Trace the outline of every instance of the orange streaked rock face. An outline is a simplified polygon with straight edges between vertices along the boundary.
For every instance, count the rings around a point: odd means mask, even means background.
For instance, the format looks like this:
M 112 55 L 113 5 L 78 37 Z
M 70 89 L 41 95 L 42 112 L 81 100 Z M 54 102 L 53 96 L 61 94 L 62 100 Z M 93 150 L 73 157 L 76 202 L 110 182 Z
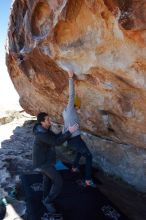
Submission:
M 146 107 L 145 99 L 146 95 L 146 45 L 145 38 L 146 34 L 145 27 L 145 0 L 139 2 L 132 0 L 127 1 L 113 0 L 79 0 L 75 1 L 59 0 L 45 1 L 40 0 L 34 1 L 21 1 L 15 0 L 11 11 L 9 31 L 8 30 L 7 64 L 9 72 L 15 87 L 20 96 L 20 103 L 26 111 L 32 114 L 36 114 L 40 111 L 46 111 L 58 121 L 62 122 L 61 113 L 67 102 L 68 94 L 68 88 L 66 67 L 71 68 L 75 73 L 77 77 L 76 84 L 76 91 L 81 99 L 81 109 L 82 127 L 96 135 L 100 135 L 108 137 L 119 142 L 130 143 L 145 147 L 146 141 L 146 115 L 145 111 Z

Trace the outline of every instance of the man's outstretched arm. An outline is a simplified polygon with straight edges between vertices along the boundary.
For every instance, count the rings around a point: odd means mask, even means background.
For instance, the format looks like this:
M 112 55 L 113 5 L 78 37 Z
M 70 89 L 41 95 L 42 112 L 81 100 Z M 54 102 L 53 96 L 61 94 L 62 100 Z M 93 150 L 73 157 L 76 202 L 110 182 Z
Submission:
M 71 135 L 73 133 L 77 130 L 79 126 L 78 124 L 74 124 L 73 126 L 69 126 L 69 127 L 68 131 L 58 137 L 58 135 L 54 133 L 53 136 L 50 132 L 50 134 L 46 133 L 40 133 L 38 136 L 39 140 L 45 144 L 48 144 L 50 147 L 60 145 L 66 141 Z

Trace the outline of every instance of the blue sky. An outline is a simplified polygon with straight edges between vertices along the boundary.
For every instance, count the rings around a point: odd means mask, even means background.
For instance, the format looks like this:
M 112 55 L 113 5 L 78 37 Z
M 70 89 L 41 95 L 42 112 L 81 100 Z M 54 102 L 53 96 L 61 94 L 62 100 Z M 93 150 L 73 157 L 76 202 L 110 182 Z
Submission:
M 18 103 L 18 95 L 15 90 L 13 85 L 7 72 L 7 69 L 5 63 L 5 46 L 7 33 L 9 16 L 11 4 L 12 4 L 12 0 L 3 0 L 3 3 L 1 4 L 0 15 L 0 109 L 3 104 L 5 108 L 8 108 L 9 105 L 14 105 L 12 104 Z
M 3 4 L 1 5 L 0 16 L 0 49 L 2 56 L 4 53 L 4 46 L 6 39 L 7 30 L 8 24 L 9 12 L 12 0 L 3 0 Z

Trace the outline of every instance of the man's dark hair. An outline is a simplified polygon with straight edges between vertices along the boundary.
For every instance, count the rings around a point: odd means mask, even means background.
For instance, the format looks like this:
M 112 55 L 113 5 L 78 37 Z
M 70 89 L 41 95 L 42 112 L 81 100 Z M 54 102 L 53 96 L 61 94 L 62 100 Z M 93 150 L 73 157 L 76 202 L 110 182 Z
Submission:
M 1 204 L 0 205 L 0 220 L 3 220 L 6 214 L 6 209 L 5 205 Z
M 44 112 L 40 112 L 37 116 L 37 121 L 40 125 L 42 121 L 43 122 L 44 121 L 46 116 L 48 116 L 48 114 Z

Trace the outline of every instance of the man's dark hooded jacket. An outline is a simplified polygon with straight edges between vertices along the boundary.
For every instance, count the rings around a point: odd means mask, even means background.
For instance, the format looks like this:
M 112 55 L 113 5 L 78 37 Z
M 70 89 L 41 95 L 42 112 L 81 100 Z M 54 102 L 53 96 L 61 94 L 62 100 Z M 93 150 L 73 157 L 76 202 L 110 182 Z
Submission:
M 71 135 L 71 134 L 68 130 L 66 133 L 62 134 L 63 133 L 56 134 L 49 129 L 51 128 L 47 129 L 43 128 L 40 124 L 36 124 L 33 129 L 33 131 L 35 135 L 35 139 L 33 147 L 33 164 L 34 168 L 39 168 L 46 169 L 46 168 L 54 165 L 56 160 L 56 155 L 55 146 L 60 145 L 68 139 Z

